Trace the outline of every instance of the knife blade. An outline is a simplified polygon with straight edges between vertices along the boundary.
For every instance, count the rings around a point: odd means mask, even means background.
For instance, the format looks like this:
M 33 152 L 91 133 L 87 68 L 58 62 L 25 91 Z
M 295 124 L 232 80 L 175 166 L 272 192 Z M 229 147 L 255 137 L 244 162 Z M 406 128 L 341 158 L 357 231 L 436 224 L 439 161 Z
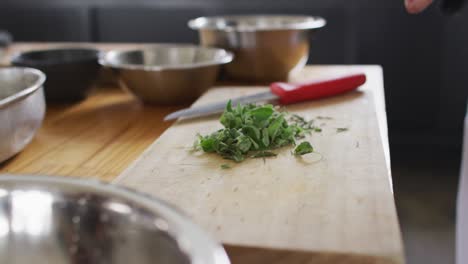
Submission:
M 366 77 L 364 73 L 359 73 L 327 79 L 317 80 L 310 82 L 298 84 L 294 84 L 279 82 L 271 83 L 269 91 L 259 93 L 251 95 L 234 98 L 230 100 L 233 105 L 241 104 L 245 104 L 265 101 L 278 100 L 280 104 L 288 104 L 331 96 L 339 94 L 356 89 L 366 82 Z M 203 106 L 192 107 L 173 112 L 165 117 L 164 122 L 182 117 L 187 118 L 194 118 L 223 112 L 229 100 L 214 103 Z
M 223 112 L 229 100 L 225 101 L 214 103 L 203 106 L 188 108 L 177 111 L 170 114 L 165 117 L 164 120 L 165 121 L 176 119 L 180 117 L 191 118 L 203 116 Z M 265 92 L 257 93 L 252 95 L 244 96 L 232 99 L 231 101 L 233 105 L 253 103 L 257 102 L 274 100 L 279 97 L 269 91 Z

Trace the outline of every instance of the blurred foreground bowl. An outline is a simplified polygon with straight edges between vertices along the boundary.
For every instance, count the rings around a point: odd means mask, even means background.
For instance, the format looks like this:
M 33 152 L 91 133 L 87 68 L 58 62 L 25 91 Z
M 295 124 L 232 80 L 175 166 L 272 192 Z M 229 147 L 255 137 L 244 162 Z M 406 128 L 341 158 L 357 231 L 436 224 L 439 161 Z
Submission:
M 46 108 L 44 99 L 43 86 L 46 77 L 41 71 L 29 68 L 11 67 L 0 68 L 0 162 L 7 160 L 22 150 L 32 139 L 41 125 L 44 118 Z
M 112 68 L 117 72 L 125 87 L 137 97 L 146 103 L 153 104 L 170 105 L 188 103 L 196 99 L 215 83 L 221 65 L 232 61 L 232 54 L 222 49 L 201 47 L 190 45 L 166 44 L 157 44 L 144 49 L 125 51 L 110 51 L 103 55 L 100 60 L 101 65 Z
M 226 66 L 228 77 L 237 80 L 261 82 L 286 81 L 290 73 L 302 69 L 307 62 L 309 51 L 309 31 L 323 27 L 326 23 L 322 17 L 275 15 L 247 15 L 245 16 L 232 16 L 202 17 L 189 21 L 189 27 L 199 31 L 200 43 L 205 46 L 224 48 L 233 52 L 235 57 L 232 63 Z
M 148 264 L 152 263 L 165 264 L 230 264 L 223 248 L 209 237 L 183 215 L 164 202 L 126 189 L 96 181 L 82 180 L 58 177 L 0 175 L 0 263 L 69 264 L 83 263 L 90 264 Z

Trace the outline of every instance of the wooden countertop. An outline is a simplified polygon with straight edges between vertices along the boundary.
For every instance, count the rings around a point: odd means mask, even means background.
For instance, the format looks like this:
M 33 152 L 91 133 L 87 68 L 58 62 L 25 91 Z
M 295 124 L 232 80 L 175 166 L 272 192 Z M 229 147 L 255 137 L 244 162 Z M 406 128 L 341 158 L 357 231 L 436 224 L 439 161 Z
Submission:
M 171 122 L 162 122 L 163 117 L 169 113 L 182 107 L 154 106 L 147 106 L 142 104 L 131 95 L 123 91 L 114 85 L 97 85 L 86 100 L 75 104 L 67 105 L 48 105 L 46 116 L 43 125 L 31 143 L 19 154 L 10 160 L 0 165 L 0 173 L 33 174 L 39 174 L 98 178 L 109 182 L 118 175 L 173 123 Z M 388 168 L 390 173 L 390 164 L 383 84 L 382 76 L 377 76 L 377 86 L 374 92 L 380 130 Z M 77 46 L 72 43 L 18 43 L 8 48 L 3 64 L 8 64 L 8 58 L 13 54 L 20 51 L 58 47 Z M 114 48 L 121 49 L 144 46 L 144 44 L 104 44 L 82 43 L 78 46 L 96 47 L 105 50 Z M 306 69 L 310 69 L 326 67 L 338 71 L 353 69 L 360 70 L 373 66 L 307 66 Z M 379 67 L 376 71 L 372 71 L 378 75 L 382 73 Z
M 25 148 L 20 154 L 8 161 L 1 167 L 0 172 L 9 173 L 54 175 L 86 177 L 93 177 L 108 181 L 111 180 L 127 167 L 140 153 L 160 135 L 171 123 L 162 122 L 163 116 L 178 108 L 172 107 L 148 107 L 144 106 L 127 93 L 117 89 L 99 87 L 88 99 L 78 104 L 65 106 L 49 106 L 43 125 L 30 145 Z
M 46 117 L 42 126 L 33 140 L 21 153 L 0 165 L 0 173 L 27 174 L 37 174 L 96 178 L 106 181 L 111 181 L 120 174 L 150 146 L 173 122 L 162 122 L 165 115 L 182 107 L 156 106 L 145 106 L 132 96 L 113 85 L 105 85 L 99 84 L 94 87 L 92 92 L 86 100 L 75 104 L 67 105 L 48 105 Z M 329 71 L 346 72 L 353 70 L 365 70 L 372 83 L 378 125 L 388 174 L 387 176 L 391 187 L 390 158 L 389 153 L 382 71 L 379 66 L 307 66 L 305 71 L 314 71 L 325 69 Z M 271 252 L 267 249 L 260 249 L 253 255 L 251 250 L 240 247 L 228 247 L 227 249 L 233 263 L 271 263 L 275 260 L 282 262 L 285 258 L 292 259 L 287 263 L 343 263 L 349 259 L 339 255 L 317 256 L 303 253 L 277 252 Z M 20 50 L 40 49 L 49 47 L 75 45 L 59 43 L 19 43 L 10 47 L 2 63 L 7 63 L 8 56 Z M 93 44 L 88 43 L 79 45 L 97 47 L 102 49 L 135 47 L 133 44 Z M 370 260 L 356 256 L 356 261 L 360 263 L 381 263 Z M 398 244 L 402 241 L 394 241 Z
M 111 84 L 97 84 L 87 99 L 78 103 L 66 105 L 47 105 L 47 112 L 43 125 L 31 143 L 19 154 L 0 166 L 0 173 L 33 174 L 55 175 L 97 178 L 107 181 L 111 180 L 120 173 L 173 122 L 162 122 L 163 116 L 181 107 L 169 107 L 145 106 L 128 93 Z M 76 44 L 68 43 L 20 43 L 9 47 L 3 63 L 8 64 L 8 57 L 19 51 L 58 47 L 76 46 Z M 85 43 L 78 46 L 85 46 L 98 47 L 102 49 L 119 48 L 129 48 L 143 45 L 123 44 L 106 44 L 100 45 Z

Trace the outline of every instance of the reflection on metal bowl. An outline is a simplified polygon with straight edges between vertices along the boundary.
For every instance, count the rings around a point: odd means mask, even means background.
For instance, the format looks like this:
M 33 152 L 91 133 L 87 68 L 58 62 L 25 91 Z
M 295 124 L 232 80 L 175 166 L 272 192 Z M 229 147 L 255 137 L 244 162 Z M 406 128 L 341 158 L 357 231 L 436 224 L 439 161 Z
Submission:
M 30 142 L 41 125 L 45 114 L 45 104 L 43 86 L 46 77 L 41 71 L 29 68 L 11 67 L 0 68 L 0 139 L 0 163 L 21 151 Z
M 0 175 L 0 263 L 27 263 L 44 264 L 48 263 L 73 264 L 79 263 L 96 264 L 100 263 L 115 264 L 145 264 L 149 263 L 174 264 L 229 264 L 225 251 L 220 245 L 208 237 L 185 217 L 166 203 L 132 191 L 112 185 L 99 182 L 57 177 Z
M 235 56 L 233 62 L 226 66 L 227 73 L 232 79 L 262 82 L 283 81 L 287 80 L 289 74 L 303 68 L 307 61 L 309 52 L 309 31 L 325 26 L 325 20 L 319 17 L 274 15 L 250 15 L 244 16 L 202 17 L 190 21 L 188 26 L 199 31 L 200 40 L 202 45 L 224 48 L 233 52 Z
M 196 99 L 215 83 L 218 74 L 220 65 L 228 63 L 232 60 L 232 54 L 222 49 L 199 47 L 190 45 L 158 44 L 141 50 L 121 51 L 111 51 L 102 56 L 100 60 L 101 65 L 112 68 L 117 72 L 125 86 L 129 90 L 136 96 L 146 103 L 155 104 L 179 104 L 191 102 Z

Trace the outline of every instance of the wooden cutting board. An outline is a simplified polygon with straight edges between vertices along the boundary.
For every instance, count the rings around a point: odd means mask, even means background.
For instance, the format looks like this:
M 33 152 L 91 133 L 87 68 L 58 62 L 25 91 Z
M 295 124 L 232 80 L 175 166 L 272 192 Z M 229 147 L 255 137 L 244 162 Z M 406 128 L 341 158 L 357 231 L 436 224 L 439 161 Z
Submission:
M 170 202 L 183 210 L 197 223 L 225 244 L 234 263 L 403 263 L 401 237 L 393 197 L 387 151 L 385 117 L 383 101 L 375 101 L 383 99 L 382 73 L 379 67 L 360 67 L 367 72 L 368 82 L 357 91 L 331 98 L 288 106 L 287 110 L 313 120 L 322 127 L 322 133 L 313 133 L 308 139 L 319 154 L 313 154 L 306 158 L 294 158 L 289 148 L 282 149 L 276 158 L 260 159 L 251 159 L 239 164 L 232 163 L 211 154 L 194 153 L 190 151 L 197 133 L 207 134 L 221 127 L 216 117 L 178 121 L 171 127 L 116 179 L 117 183 L 154 195 Z M 220 87 L 205 94 L 195 105 L 199 105 L 266 90 L 266 87 Z M 322 77 L 336 72 L 309 70 L 299 75 L 295 81 Z M 220 164 L 230 163 L 232 169 L 221 169 Z M 344 132 L 338 132 L 336 128 L 349 128 Z M 319 119 L 320 115 L 332 119 Z M 357 69 L 347 68 L 344 72 Z

